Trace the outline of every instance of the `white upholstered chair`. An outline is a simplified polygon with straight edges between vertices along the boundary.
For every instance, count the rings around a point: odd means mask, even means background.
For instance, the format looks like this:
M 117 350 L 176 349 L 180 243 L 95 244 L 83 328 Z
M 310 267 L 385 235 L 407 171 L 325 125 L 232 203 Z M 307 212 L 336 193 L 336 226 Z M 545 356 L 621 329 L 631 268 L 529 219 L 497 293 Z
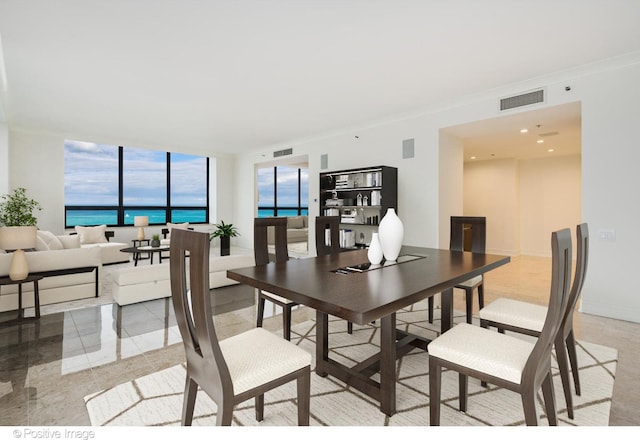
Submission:
M 576 343 L 573 331 L 573 315 L 585 280 L 588 261 L 589 245 L 589 238 L 588 225 L 584 223 L 576 226 L 577 249 L 576 266 L 574 278 L 570 293 L 568 306 L 555 342 L 556 357 L 563 386 L 568 415 L 570 419 L 574 419 L 573 402 L 569 377 L 569 368 L 573 376 L 576 395 L 581 394 L 576 349 Z M 481 326 L 486 328 L 495 327 L 502 333 L 506 330 L 528 335 L 538 337 L 542 330 L 548 307 L 508 298 L 499 298 L 479 311 Z
M 443 368 L 459 372 L 459 399 L 460 411 L 467 411 L 467 387 L 468 375 L 510 390 L 520 393 L 527 425 L 538 425 L 536 402 L 538 390 L 542 389 L 545 405 L 545 411 L 550 425 L 557 425 L 557 418 L 551 368 L 551 351 L 567 308 L 571 279 L 571 233 L 568 228 L 552 233 L 552 277 L 549 304 L 541 333 L 535 343 L 466 323 L 458 324 L 428 344 L 429 365 L 430 425 L 440 425 L 440 408 L 441 374 Z
M 211 293 L 209 287 L 209 234 L 185 230 L 173 230 L 171 240 L 170 270 L 172 297 L 176 318 L 185 348 L 187 369 L 182 416 L 182 425 L 191 425 L 198 387 L 208 394 L 217 406 L 216 425 L 231 425 L 234 405 L 255 397 L 256 420 L 263 421 L 264 393 L 293 380 L 297 381 L 298 425 L 309 425 L 310 395 L 310 374 L 311 354 L 291 343 L 261 328 L 255 328 L 218 342 L 212 314 Z M 189 254 L 189 264 L 185 262 Z

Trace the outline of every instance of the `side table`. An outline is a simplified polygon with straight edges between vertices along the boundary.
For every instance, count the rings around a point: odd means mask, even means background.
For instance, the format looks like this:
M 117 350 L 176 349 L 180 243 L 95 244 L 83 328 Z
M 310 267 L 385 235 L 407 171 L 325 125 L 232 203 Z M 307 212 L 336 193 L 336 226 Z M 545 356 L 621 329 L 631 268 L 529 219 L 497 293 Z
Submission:
M 0 287 L 6 285 L 18 285 L 18 314 L 15 319 L 3 322 L 0 324 L 8 324 L 17 322 L 28 319 L 40 319 L 40 308 L 39 289 L 38 282 L 43 279 L 42 275 L 31 274 L 22 280 L 11 280 L 8 276 L 0 277 Z M 34 286 L 34 305 L 35 317 L 25 318 L 24 315 L 22 296 L 22 284 L 32 282 Z

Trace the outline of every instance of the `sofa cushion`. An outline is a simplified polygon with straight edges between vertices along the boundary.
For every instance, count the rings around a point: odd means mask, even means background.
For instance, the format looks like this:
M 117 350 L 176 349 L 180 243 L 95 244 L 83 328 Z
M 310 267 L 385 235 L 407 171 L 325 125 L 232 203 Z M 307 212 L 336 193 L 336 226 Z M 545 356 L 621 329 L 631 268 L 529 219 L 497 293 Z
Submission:
M 99 226 L 90 227 L 82 226 L 75 226 L 75 229 L 79 236 L 81 244 L 106 243 L 108 242 L 105 235 L 106 225 L 101 225 Z
M 63 236 L 58 236 L 58 238 L 62 244 L 65 250 L 66 249 L 71 249 L 80 248 L 80 237 L 77 235 L 61 235 Z
M 304 218 L 303 216 L 296 216 L 294 217 L 288 217 L 287 220 L 287 228 L 290 229 L 300 229 L 305 227 Z
M 64 246 L 60 239 L 51 232 L 49 231 L 38 230 L 37 233 L 37 241 L 36 250 L 63 250 Z M 46 249 L 38 249 L 38 247 L 42 247 L 43 243 L 45 247 L 46 245 Z M 41 244 L 40 239 L 42 242 Z

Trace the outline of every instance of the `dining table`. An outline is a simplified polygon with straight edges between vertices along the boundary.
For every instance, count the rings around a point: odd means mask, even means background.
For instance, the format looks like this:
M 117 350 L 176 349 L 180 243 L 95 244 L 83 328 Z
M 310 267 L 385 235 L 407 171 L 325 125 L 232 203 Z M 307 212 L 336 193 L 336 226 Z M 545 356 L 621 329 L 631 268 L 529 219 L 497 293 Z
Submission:
M 316 374 L 323 377 L 331 375 L 379 402 L 381 411 L 391 417 L 396 411 L 396 360 L 416 347 L 428 350 L 429 340 L 396 329 L 396 312 L 421 300 L 441 293 L 441 333 L 453 326 L 453 287 L 468 279 L 485 273 L 511 261 L 509 256 L 477 253 L 411 246 L 403 246 L 396 261 L 390 262 L 384 261 L 379 265 L 369 265 L 366 249 L 337 253 L 325 256 L 291 259 L 285 262 L 227 270 L 227 277 L 244 284 L 273 293 L 316 310 Z M 329 357 L 328 318 L 331 315 L 362 325 L 380 320 L 380 352 L 352 366 L 346 366 Z

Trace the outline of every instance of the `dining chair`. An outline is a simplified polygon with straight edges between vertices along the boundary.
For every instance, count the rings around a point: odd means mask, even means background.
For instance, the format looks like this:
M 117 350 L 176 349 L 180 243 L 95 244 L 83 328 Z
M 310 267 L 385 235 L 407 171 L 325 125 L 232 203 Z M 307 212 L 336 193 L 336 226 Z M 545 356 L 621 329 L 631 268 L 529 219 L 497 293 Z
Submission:
M 275 263 L 288 261 L 287 224 L 287 217 L 264 217 L 264 218 L 254 218 L 254 253 L 256 266 L 266 265 L 271 261 L 268 242 L 268 227 L 274 227 Z M 262 327 L 263 323 L 265 305 L 267 300 L 281 307 L 283 312 L 283 335 L 286 340 L 290 340 L 291 326 L 291 316 L 293 307 L 297 306 L 298 304 L 280 296 L 260 289 L 258 293 L 257 327 Z
M 459 251 L 469 250 L 474 253 L 480 253 L 484 254 L 486 251 L 486 217 L 451 216 L 450 221 L 450 250 Z M 467 323 L 472 323 L 473 299 L 473 291 L 477 289 L 478 295 L 479 309 L 484 308 L 484 275 L 478 275 L 453 287 L 465 290 L 466 314 L 466 319 Z M 432 296 L 428 298 L 428 319 L 429 323 L 433 323 L 434 298 Z
M 317 256 L 321 256 L 333 254 L 340 252 L 339 233 L 340 216 L 317 216 L 315 226 L 315 236 L 316 252 Z M 352 334 L 353 330 L 353 323 L 350 321 L 347 322 L 347 328 L 348 334 Z M 327 245 L 326 234 L 327 229 L 329 232 L 330 241 Z
M 575 272 L 567 309 L 562 321 L 555 343 L 555 352 L 564 392 L 568 415 L 570 419 L 574 419 L 573 402 L 569 374 L 569 368 L 573 377 L 576 395 L 581 395 L 576 348 L 576 343 L 573 328 L 573 315 L 586 277 L 589 249 L 589 237 L 588 226 L 585 222 L 576 226 L 577 254 Z M 547 312 L 547 307 L 513 299 L 505 298 L 499 298 L 488 305 L 480 311 L 480 325 L 485 328 L 496 327 L 502 334 L 506 330 L 532 336 L 539 337 L 542 330 Z
M 566 228 L 552 233 L 551 245 L 552 249 L 552 274 L 549 303 L 543 327 L 539 337 L 533 342 L 466 323 L 458 324 L 435 339 L 428 345 L 429 367 L 430 425 L 440 425 L 440 408 L 441 376 L 443 368 L 459 372 L 459 411 L 467 412 L 467 398 L 468 376 L 502 387 L 520 394 L 527 425 L 538 425 L 537 405 L 537 392 L 542 389 L 546 415 L 550 425 L 557 425 L 557 417 L 551 367 L 551 352 L 566 312 L 570 294 L 572 244 L 570 230 Z
M 213 318 L 209 280 L 209 255 L 210 245 L 208 233 L 185 230 L 173 230 L 171 239 L 170 274 L 172 298 L 176 319 L 183 341 L 186 357 L 186 376 L 181 425 L 191 425 L 199 386 L 217 405 L 216 425 L 231 425 L 234 406 L 251 398 L 255 398 L 255 414 L 258 421 L 263 421 L 264 405 L 264 393 L 294 380 L 297 386 L 298 424 L 307 426 L 309 422 L 311 354 L 261 328 L 255 328 L 220 341 L 218 339 Z

